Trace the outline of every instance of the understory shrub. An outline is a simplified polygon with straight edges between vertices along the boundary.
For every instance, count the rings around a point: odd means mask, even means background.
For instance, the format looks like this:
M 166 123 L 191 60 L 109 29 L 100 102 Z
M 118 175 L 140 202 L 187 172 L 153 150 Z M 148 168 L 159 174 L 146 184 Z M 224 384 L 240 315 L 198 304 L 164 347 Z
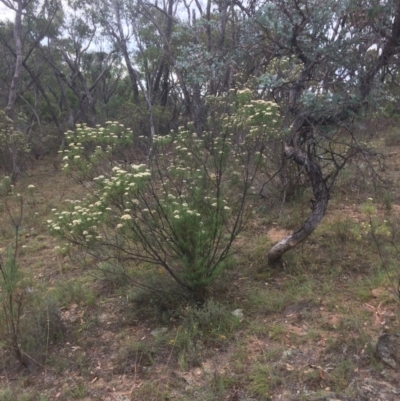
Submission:
M 251 206 L 246 203 L 247 197 L 258 170 L 268 156 L 264 154 L 266 142 L 276 135 L 277 117 L 277 108 L 275 104 L 261 100 L 252 100 L 252 91 L 246 90 L 228 93 L 223 99 L 214 97 L 208 99 L 211 112 L 207 128 L 200 137 L 194 133 L 193 123 L 163 137 L 155 137 L 148 153 L 139 164 L 132 163 L 128 156 L 134 154 L 131 148 L 143 149 L 144 138 L 133 138 L 130 130 L 115 122 L 109 122 L 103 127 L 90 128 L 85 125 L 78 125 L 75 131 L 66 132 L 67 148 L 63 151 L 64 169 L 83 184 L 88 192 L 84 200 L 69 200 L 67 209 L 57 212 L 54 219 L 49 222 L 50 229 L 55 234 L 101 261 L 134 264 L 140 269 L 155 265 L 167 272 L 180 286 L 201 303 L 206 299 L 209 287 L 223 270 L 229 265 L 232 245 L 244 227 L 245 222 L 251 211 Z
M 37 363 L 43 363 L 49 353 L 50 347 L 63 337 L 65 329 L 56 303 L 52 300 L 41 297 L 29 284 L 25 276 L 19 267 L 15 255 L 10 252 L 0 262 L 0 351 L 7 351 L 12 355 L 25 367 Z
M 199 365 L 204 353 L 211 347 L 223 347 L 231 337 L 236 329 L 240 324 L 241 319 L 234 315 L 225 305 L 210 299 L 204 303 L 201 307 L 189 305 L 180 309 L 180 324 L 177 333 L 169 343 L 175 347 L 179 352 L 178 360 L 181 368 L 185 369 L 189 366 Z
M 14 356 L 22 366 L 27 367 L 33 363 L 42 363 L 47 356 L 50 345 L 62 337 L 65 330 L 56 304 L 53 300 L 42 297 L 41 292 L 34 288 L 19 264 L 19 230 L 23 220 L 23 200 L 22 196 L 15 196 L 20 210 L 15 214 L 6 202 L 7 212 L 14 228 L 14 247 L 9 246 L 5 256 L 0 255 L 0 351 L 5 351 Z M 5 362 L 4 356 L 0 359 Z
M 0 318 L 2 329 L 0 332 L 0 337 L 1 345 L 10 351 L 21 364 L 26 367 L 29 365 L 25 355 L 22 350 L 20 345 L 21 337 L 21 330 L 20 326 L 26 300 L 26 293 L 23 288 L 22 281 L 22 275 L 17 265 L 15 256 L 8 249 L 8 253 L 5 259 L 0 261 L 0 289 L 1 287 L 0 297 L 1 311 Z
M 28 144 L 26 135 L 14 128 L 14 123 L 11 119 L 7 117 L 4 111 L 0 110 L 0 167 L 13 178 L 14 178 L 20 173 L 23 168 L 30 151 Z

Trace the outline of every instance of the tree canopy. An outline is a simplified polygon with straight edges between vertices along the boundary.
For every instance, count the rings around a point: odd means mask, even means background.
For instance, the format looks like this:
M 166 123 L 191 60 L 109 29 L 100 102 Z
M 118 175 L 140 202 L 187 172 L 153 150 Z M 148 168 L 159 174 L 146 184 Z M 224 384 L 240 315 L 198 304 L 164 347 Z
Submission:
M 172 0 L 155 1 L 133 0 L 70 0 L 67 4 L 57 0 L 0 0 L 14 15 L 14 20 L 0 22 L 0 83 L 2 90 L 1 107 L 14 122 L 16 131 L 25 133 L 31 149 L 38 158 L 63 144 L 63 132 L 82 122 L 92 127 L 110 120 L 117 120 L 132 128 L 132 135 L 145 136 L 148 153 L 152 148 L 154 140 L 191 121 L 197 136 L 201 137 L 217 111 L 206 99 L 210 96 L 227 97 L 225 112 L 229 112 L 229 92 L 250 88 L 254 100 L 273 101 L 279 105 L 282 122 L 279 132 L 267 144 L 271 158 L 276 155 L 277 143 L 283 143 L 282 159 L 293 161 L 308 177 L 314 197 L 311 214 L 300 228 L 269 251 L 269 261 L 274 262 L 312 233 L 325 214 L 331 189 L 338 174 L 349 159 L 357 153 L 368 153 L 368 149 L 360 143 L 354 128 L 359 118 L 389 105 L 397 105 L 397 84 L 400 43 L 400 2 L 393 0 L 282 0 L 258 1 L 222 0 L 205 2 Z M 18 173 L 18 158 L 13 156 L 12 146 L 2 151 L 8 153 L 3 164 L 7 172 Z M 269 170 L 264 182 L 271 181 L 276 172 Z M 282 164 L 276 163 L 275 171 L 282 173 Z

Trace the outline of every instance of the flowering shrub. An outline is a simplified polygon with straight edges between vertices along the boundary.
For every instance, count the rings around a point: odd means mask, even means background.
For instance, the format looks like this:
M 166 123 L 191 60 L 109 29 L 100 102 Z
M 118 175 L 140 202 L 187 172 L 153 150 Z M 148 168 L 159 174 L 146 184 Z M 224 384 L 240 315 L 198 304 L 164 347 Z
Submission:
M 65 133 L 66 141 L 66 149 L 62 150 L 64 164 L 62 168 L 76 177 L 79 181 L 86 180 L 92 180 L 99 172 L 99 168 L 103 167 L 108 174 L 110 166 L 115 165 L 115 160 L 125 160 L 129 158 L 129 151 L 132 147 L 133 142 L 132 131 L 116 121 L 108 121 L 103 128 L 99 124 L 94 128 L 87 127 L 87 124 L 77 124 L 75 131 L 68 131 Z
M 133 261 L 158 265 L 171 275 L 178 283 L 200 301 L 204 300 L 209 286 L 226 266 L 231 254 L 231 246 L 243 227 L 249 209 L 246 205 L 246 198 L 258 169 L 263 162 L 263 152 L 264 144 L 271 132 L 261 114 L 266 111 L 271 113 L 268 118 L 276 117 L 277 111 L 274 104 L 255 102 L 239 93 L 230 95 L 233 99 L 228 113 L 220 113 L 217 121 L 210 120 L 210 127 L 200 138 L 194 133 L 192 126 L 182 127 L 166 136 L 155 138 L 151 157 L 138 164 L 128 162 L 116 163 L 116 155 L 130 146 L 136 145 L 130 132 L 116 123 L 110 123 L 103 127 L 90 128 L 85 126 L 78 126 L 75 132 L 66 132 L 68 147 L 63 156 L 65 169 L 76 177 L 92 178 L 88 197 L 82 200 L 69 200 L 67 210 L 57 212 L 54 219 L 48 222 L 53 233 L 102 260 L 116 258 L 118 262 Z M 215 110 L 219 103 L 219 98 L 211 98 L 210 103 Z

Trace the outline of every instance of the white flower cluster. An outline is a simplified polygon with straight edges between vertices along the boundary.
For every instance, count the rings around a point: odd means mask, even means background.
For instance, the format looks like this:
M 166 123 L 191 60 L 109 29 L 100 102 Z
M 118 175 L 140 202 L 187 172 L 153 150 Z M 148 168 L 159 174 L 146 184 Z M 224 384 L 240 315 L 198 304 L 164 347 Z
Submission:
M 73 172 L 85 171 L 84 166 L 96 164 L 102 168 L 86 176 L 94 176 L 89 197 L 81 202 L 69 200 L 67 210 L 54 213 L 54 218 L 48 222 L 52 232 L 70 242 L 94 247 L 99 244 L 104 247 L 107 239 L 123 236 L 123 243 L 130 247 L 138 241 L 144 244 L 160 241 L 168 252 L 174 255 L 174 262 L 179 259 L 179 243 L 187 242 L 186 246 L 202 250 L 216 231 L 229 233 L 232 228 L 242 193 L 233 186 L 245 175 L 243 167 L 255 155 L 254 146 L 260 135 L 270 127 L 270 119 L 274 117 L 276 107 L 264 101 L 250 102 L 252 92 L 246 89 L 238 94 L 250 99 L 240 101 L 249 107 L 237 107 L 236 102 L 232 103 L 233 112 L 220 115 L 221 132 L 211 128 L 200 137 L 195 134 L 193 125 L 189 124 L 164 137 L 156 137 L 154 141 L 155 157 L 146 164 L 115 164 L 112 157 L 107 156 L 108 152 L 113 155 L 114 150 L 132 143 L 132 134 L 119 123 L 110 121 L 103 127 L 90 128 L 84 125 L 77 125 L 76 130 L 68 132 L 66 136 L 68 146 L 63 153 L 64 164 L 75 168 Z M 108 164 L 103 168 L 104 159 Z
M 76 124 L 75 131 L 69 130 L 65 132 L 65 136 L 67 148 L 62 151 L 63 155 L 64 153 L 63 160 L 65 163 L 62 169 L 66 169 L 70 167 L 71 163 L 79 163 L 87 151 L 88 152 L 94 146 L 96 150 L 100 155 L 104 152 L 108 153 L 113 150 L 114 147 L 132 144 L 133 141 L 132 130 L 119 123 L 116 121 L 107 121 L 105 127 L 98 125 L 95 128 L 89 127 L 85 124 Z M 96 152 L 95 154 L 91 156 L 96 156 Z

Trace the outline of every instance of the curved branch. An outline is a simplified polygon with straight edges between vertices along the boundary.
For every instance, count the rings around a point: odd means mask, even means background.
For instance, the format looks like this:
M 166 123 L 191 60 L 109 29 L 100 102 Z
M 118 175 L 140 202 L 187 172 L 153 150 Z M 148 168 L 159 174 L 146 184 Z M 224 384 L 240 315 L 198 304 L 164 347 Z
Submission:
M 300 127 L 296 133 L 287 140 L 284 147 L 284 151 L 285 157 L 293 159 L 296 163 L 304 168 L 310 180 L 315 200 L 311 213 L 301 227 L 290 235 L 279 242 L 270 249 L 268 253 L 268 259 L 269 263 L 275 263 L 280 260 L 283 254 L 297 246 L 307 238 L 318 226 L 325 214 L 328 205 L 330 192 L 325 180 L 320 166 L 311 154 L 306 152 L 295 144 L 298 136 L 300 133 Z

